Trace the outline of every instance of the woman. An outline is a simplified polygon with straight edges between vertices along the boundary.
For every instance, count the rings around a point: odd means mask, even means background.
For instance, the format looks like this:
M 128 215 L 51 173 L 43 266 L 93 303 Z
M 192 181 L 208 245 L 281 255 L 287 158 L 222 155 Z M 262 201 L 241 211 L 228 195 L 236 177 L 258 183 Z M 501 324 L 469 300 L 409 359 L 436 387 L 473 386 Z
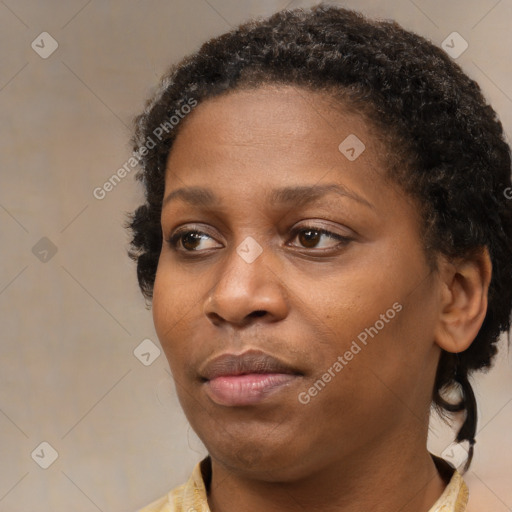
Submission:
M 509 330 L 512 305 L 512 205 L 505 195 L 510 188 L 510 151 L 495 113 L 486 103 L 478 87 L 440 48 L 392 23 L 369 20 L 352 11 L 320 5 L 308 10 L 281 11 L 267 19 L 252 21 L 210 41 L 170 70 L 137 122 L 135 149 L 139 155 L 146 200 L 126 223 L 133 233 L 130 255 L 136 262 L 141 291 L 152 303 L 155 328 L 170 365 L 181 404 L 190 423 L 208 450 L 208 457 L 198 464 L 188 482 L 147 507 L 143 511 L 382 511 L 466 511 L 468 490 L 460 472 L 426 449 L 430 405 L 442 413 L 460 413 L 464 419 L 456 440 L 470 443 L 466 470 L 471 462 L 477 420 L 476 402 L 467 376 L 491 364 L 500 332 Z

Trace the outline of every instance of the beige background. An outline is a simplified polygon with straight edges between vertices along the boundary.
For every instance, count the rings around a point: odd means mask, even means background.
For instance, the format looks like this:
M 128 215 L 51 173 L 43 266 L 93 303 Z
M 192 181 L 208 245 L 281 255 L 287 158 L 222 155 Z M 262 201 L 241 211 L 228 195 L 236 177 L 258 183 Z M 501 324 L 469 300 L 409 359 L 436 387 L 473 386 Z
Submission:
M 266 15 L 280 8 L 314 4 L 300 1 L 172 0 L 63 1 L 5 0 L 0 2 L 0 252 L 1 376 L 0 399 L 0 512 L 54 511 L 134 511 L 182 482 L 205 452 L 180 411 L 163 354 L 147 367 L 135 357 L 133 351 L 147 337 L 158 345 L 151 318 L 136 284 L 135 268 L 125 254 L 128 237 L 122 228 L 125 214 L 142 201 L 142 192 L 131 173 L 100 201 L 92 195 L 130 156 L 131 121 L 168 65 L 196 49 L 199 43 L 232 27 L 252 15 Z M 469 48 L 456 60 L 479 82 L 510 134 L 512 125 L 512 75 L 510 67 L 512 0 L 377 0 L 338 2 L 375 16 L 392 18 L 439 44 L 455 30 L 469 42 Z M 472 510 L 503 512 L 512 510 L 512 441 L 512 374 L 509 354 L 504 342 L 496 368 L 475 380 L 481 415 L 473 469 L 466 476 L 471 492 Z M 433 451 L 449 457 L 450 432 L 434 420 L 429 445 Z M 45 30 L 58 42 L 58 50 L 43 60 L 30 45 Z M 46 470 L 37 465 L 49 460 L 50 449 L 38 445 L 45 440 L 58 452 L 58 459 Z

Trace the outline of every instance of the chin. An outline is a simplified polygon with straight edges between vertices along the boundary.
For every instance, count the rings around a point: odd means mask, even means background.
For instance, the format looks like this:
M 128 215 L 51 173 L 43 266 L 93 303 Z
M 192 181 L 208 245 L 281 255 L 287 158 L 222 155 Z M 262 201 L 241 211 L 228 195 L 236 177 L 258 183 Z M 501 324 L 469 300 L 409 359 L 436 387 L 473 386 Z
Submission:
M 244 441 L 235 447 L 233 442 L 225 443 L 221 446 L 208 447 L 208 452 L 214 461 L 230 471 L 249 478 L 270 482 L 278 482 L 295 481 L 304 477 L 311 472 L 312 468 L 306 468 L 304 462 L 308 455 L 290 442 L 276 446 L 272 442 L 267 445 L 260 443 L 251 443 Z

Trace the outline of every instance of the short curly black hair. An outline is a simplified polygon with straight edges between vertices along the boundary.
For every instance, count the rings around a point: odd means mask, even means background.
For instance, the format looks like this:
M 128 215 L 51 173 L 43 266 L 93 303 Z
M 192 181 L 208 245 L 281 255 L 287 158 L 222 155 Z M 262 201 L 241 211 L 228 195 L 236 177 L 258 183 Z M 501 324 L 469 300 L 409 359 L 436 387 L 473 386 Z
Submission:
M 190 105 L 232 90 L 269 84 L 284 84 L 327 93 L 342 105 L 356 110 L 396 150 L 385 155 L 388 177 L 417 200 L 424 223 L 423 236 L 427 255 L 444 254 L 450 257 L 465 257 L 484 247 L 488 248 L 492 264 L 492 276 L 488 296 L 488 309 L 481 329 L 469 348 L 458 354 L 441 351 L 432 397 L 432 405 L 444 418 L 449 412 L 465 411 L 465 420 L 457 435 L 457 441 L 469 440 L 470 450 L 465 470 L 471 462 L 477 419 L 476 401 L 468 377 L 472 371 L 489 368 L 497 351 L 496 344 L 500 334 L 509 330 L 512 306 L 512 203 L 505 192 L 511 185 L 511 164 L 510 149 L 504 138 L 502 126 L 494 110 L 487 103 L 480 89 L 445 52 L 424 38 L 405 30 L 395 22 L 371 20 L 354 11 L 321 3 L 312 8 L 281 11 L 267 18 L 254 19 L 229 32 L 204 43 L 199 50 L 171 68 L 143 112 L 135 121 L 134 149 L 140 160 L 141 169 L 136 175 L 145 187 L 145 203 L 130 214 L 125 226 L 132 234 L 129 256 L 136 262 L 139 286 L 147 301 L 151 300 L 162 240 L 160 220 L 167 159 L 180 127 L 179 118 L 191 110 Z M 444 393 L 453 389 L 459 390 L 461 401 L 455 404 L 443 398 Z

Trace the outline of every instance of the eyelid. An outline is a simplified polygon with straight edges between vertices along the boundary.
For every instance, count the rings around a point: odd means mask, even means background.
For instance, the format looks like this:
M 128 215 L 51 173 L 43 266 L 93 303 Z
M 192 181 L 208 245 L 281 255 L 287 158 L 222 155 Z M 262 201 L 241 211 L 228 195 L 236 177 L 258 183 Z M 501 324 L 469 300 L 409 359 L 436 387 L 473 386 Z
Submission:
M 187 224 L 178 227 L 171 231 L 170 235 L 165 239 L 167 243 L 173 247 L 176 250 L 180 252 L 185 252 L 189 253 L 198 252 L 200 251 L 184 251 L 178 248 L 178 243 L 179 237 L 183 235 L 191 232 L 196 233 L 201 235 L 205 235 L 212 239 L 216 240 L 215 236 L 210 233 L 208 229 L 206 229 L 202 226 L 197 224 Z
M 311 224 L 302 225 L 292 228 L 291 233 L 290 240 L 294 240 L 300 232 L 308 230 L 315 231 L 321 235 L 325 235 L 333 239 L 338 240 L 339 243 L 337 245 L 327 248 L 315 248 L 299 247 L 300 249 L 319 252 L 331 250 L 338 248 L 341 245 L 345 245 L 354 239 L 354 235 L 349 234 L 345 235 L 340 234 L 334 231 L 322 226 Z
M 291 229 L 290 227 L 290 232 L 294 232 L 299 230 L 310 229 L 330 233 L 337 236 L 344 236 L 348 237 L 352 236 L 356 236 L 356 232 L 350 228 L 342 224 L 336 223 L 319 218 L 313 218 L 297 222 Z M 342 235 L 339 231 L 345 231 L 347 235 Z M 336 228 L 333 224 L 336 224 Z
M 289 247 L 295 247 L 300 250 L 319 253 L 336 250 L 354 240 L 355 234 L 351 234 L 343 235 L 316 223 L 310 220 L 308 224 L 297 225 L 290 229 L 290 235 L 285 245 Z M 210 238 L 217 241 L 216 237 L 209 233 L 209 230 L 198 224 L 186 224 L 179 227 L 172 231 L 170 235 L 166 238 L 166 242 L 171 246 L 174 251 L 193 257 L 194 253 L 200 254 L 216 248 L 197 250 L 189 250 L 179 247 L 180 237 L 188 233 L 194 233 L 200 235 L 205 235 Z M 338 243 L 330 247 L 311 248 L 298 246 L 290 243 L 297 237 L 299 233 L 306 230 L 310 230 L 338 241 Z

